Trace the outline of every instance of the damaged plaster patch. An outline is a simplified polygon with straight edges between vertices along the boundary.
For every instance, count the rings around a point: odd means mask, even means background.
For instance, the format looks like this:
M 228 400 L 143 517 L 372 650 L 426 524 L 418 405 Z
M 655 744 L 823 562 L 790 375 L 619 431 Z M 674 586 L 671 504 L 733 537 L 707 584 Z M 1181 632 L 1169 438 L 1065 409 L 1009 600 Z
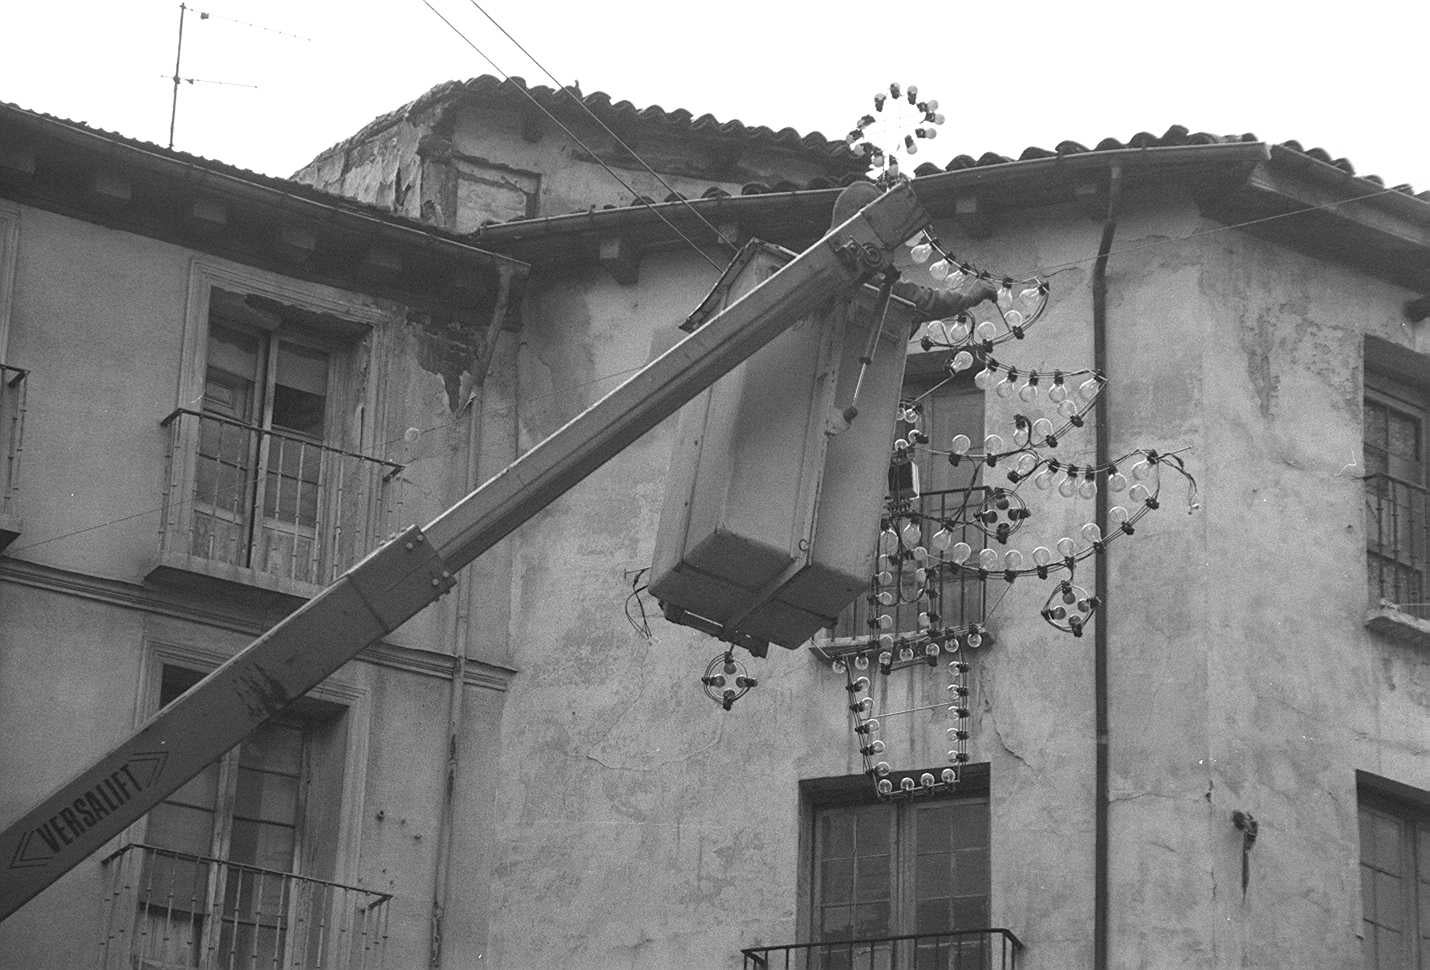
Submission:
M 445 389 L 449 410 L 455 414 L 465 402 L 463 390 L 470 380 L 470 375 L 478 369 L 486 328 L 458 318 L 443 320 L 435 318 L 430 314 L 410 311 L 407 318 L 408 327 L 413 336 L 417 351 L 416 358 L 421 369 L 441 377 Z

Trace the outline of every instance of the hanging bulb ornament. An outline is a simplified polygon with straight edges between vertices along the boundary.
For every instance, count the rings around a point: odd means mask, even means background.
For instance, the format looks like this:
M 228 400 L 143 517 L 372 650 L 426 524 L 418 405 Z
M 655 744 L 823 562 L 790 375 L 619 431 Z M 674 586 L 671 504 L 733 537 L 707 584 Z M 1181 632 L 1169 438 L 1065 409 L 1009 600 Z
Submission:
M 952 373 L 958 373 L 969 369 L 973 363 L 973 356 L 967 351 L 958 351 L 950 361 L 949 368 Z
M 1065 384 L 1059 379 L 1053 384 L 1048 393 L 1048 397 L 1051 402 L 1055 404 L 1060 404 L 1068 398 L 1068 392 Z
M 1051 421 L 1045 417 L 1041 417 L 1034 420 L 1032 424 L 1032 437 L 1039 441 L 1043 441 L 1052 435 L 1054 429 Z
M 949 342 L 955 344 L 961 343 L 969 338 L 970 332 L 968 324 L 962 321 L 956 321 L 952 326 L 948 327 L 948 334 Z M 953 278 L 952 275 L 949 278 L 950 282 Z
M 987 391 L 992 383 L 995 372 L 991 369 L 986 367 L 975 375 L 974 382 L 975 386 L 980 390 Z
M 986 436 L 984 442 L 984 449 L 985 455 L 999 454 L 1005 449 L 1005 443 L 1000 435 L 994 433 Z
M 950 271 L 950 263 L 945 259 L 941 258 L 929 265 L 929 274 L 934 280 L 941 281 L 946 279 Z
M 1144 503 L 1149 499 L 1151 494 L 1149 488 L 1144 484 L 1139 482 L 1132 485 L 1128 492 L 1128 496 L 1129 500 L 1135 503 Z
M 961 565 L 967 561 L 972 552 L 971 547 L 967 542 L 960 541 L 955 543 L 951 550 L 948 558 L 952 563 Z
M 953 436 L 950 447 L 953 454 L 961 456 L 967 454 L 971 446 L 971 439 L 966 435 L 961 433 Z
M 998 333 L 996 325 L 992 321 L 986 320 L 979 323 L 974 329 L 974 337 L 981 341 L 991 341 L 995 339 Z
M 1030 381 L 1019 390 L 1019 399 L 1025 403 L 1032 403 L 1038 398 L 1038 385 Z
M 1077 492 L 1077 480 L 1070 476 L 1066 476 L 1058 486 L 1059 495 L 1065 498 L 1072 498 Z
M 1128 484 L 1126 476 L 1117 471 L 1113 471 L 1108 476 L 1106 480 L 1106 486 L 1109 492 L 1115 493 L 1119 493 L 1126 489 Z
M 979 551 L 978 561 L 981 568 L 985 570 L 993 570 L 997 568 L 999 559 L 998 553 L 993 548 L 985 548 Z
M 1010 373 L 1001 380 L 995 388 L 995 392 L 998 397 L 1006 399 L 1011 397 L 1017 389 L 1017 384 Z
M 1096 493 L 1096 481 L 1090 478 L 1086 478 L 1078 485 L 1078 494 L 1081 498 L 1088 499 L 1094 498 Z

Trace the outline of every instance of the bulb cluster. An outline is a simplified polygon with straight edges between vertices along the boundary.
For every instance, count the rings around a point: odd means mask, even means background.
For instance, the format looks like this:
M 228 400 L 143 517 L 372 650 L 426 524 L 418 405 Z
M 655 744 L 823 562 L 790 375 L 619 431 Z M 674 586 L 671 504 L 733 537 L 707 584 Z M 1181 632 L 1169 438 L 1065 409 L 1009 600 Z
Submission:
M 728 651 L 712 659 L 707 665 L 705 673 L 701 678 L 702 688 L 707 697 L 719 704 L 728 712 L 736 701 L 758 685 L 758 681 L 749 675 L 743 663 L 735 658 L 733 651 Z
M 862 759 L 865 773 L 874 781 L 876 795 L 882 800 L 892 800 L 945 791 L 958 784 L 963 766 L 968 762 L 970 705 L 968 680 L 969 664 L 956 654 L 947 664 L 949 674 L 946 700 L 936 704 L 904 711 L 879 712 L 876 708 L 870 675 L 855 673 L 837 660 L 835 668 L 845 674 L 851 727 Z M 941 708 L 949 725 L 944 729 L 948 745 L 947 766 L 938 771 L 906 772 L 894 769 L 888 759 L 888 741 L 882 736 L 887 719 Z M 881 667 L 880 676 L 887 676 L 888 670 Z
M 926 351 L 938 346 L 960 348 L 981 347 L 986 353 L 995 345 L 1011 339 L 1024 339 L 1032 326 L 1042 315 L 1048 304 L 1050 285 L 1040 277 L 1019 278 L 994 274 L 958 257 L 945 247 L 931 231 L 926 228 L 909 242 L 911 260 L 916 264 L 927 264 L 929 275 L 935 286 L 950 289 L 961 289 L 972 280 L 988 284 L 993 297 L 974 308 L 935 323 L 921 341 Z
M 937 100 L 921 100 L 917 85 L 910 85 L 905 89 L 898 82 L 890 84 L 887 90 L 876 93 L 873 98 L 874 113 L 862 116 L 844 139 L 847 146 L 867 159 L 871 172 L 881 184 L 891 184 L 904 178 L 899 167 L 899 155 L 907 157 L 917 154 L 919 142 L 937 138 L 939 128 L 945 121 Z M 905 101 L 913 110 L 904 112 L 913 116 L 912 127 L 894 134 L 895 141 L 887 149 L 870 138 L 869 131 L 875 124 L 892 126 L 893 107 Z

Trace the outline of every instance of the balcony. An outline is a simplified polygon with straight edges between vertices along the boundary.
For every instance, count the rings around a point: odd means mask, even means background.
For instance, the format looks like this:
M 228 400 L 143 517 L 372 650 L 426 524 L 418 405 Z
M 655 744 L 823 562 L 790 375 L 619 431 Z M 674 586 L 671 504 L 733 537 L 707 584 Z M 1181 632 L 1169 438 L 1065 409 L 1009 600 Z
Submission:
M 158 561 L 148 578 L 172 584 L 193 585 L 195 576 L 305 599 L 316 594 L 391 533 L 408 524 L 402 520 L 405 484 L 400 464 L 343 450 L 299 435 L 255 427 L 218 415 L 178 408 L 161 422 L 169 433 Z
M 1425 579 L 1430 566 L 1430 488 L 1386 475 L 1369 475 L 1364 479 L 1367 523 L 1367 565 L 1370 598 L 1373 606 L 1368 623 L 1372 628 L 1404 638 L 1430 642 L 1430 586 Z
M 1024 946 L 1010 930 L 999 928 L 869 938 L 835 942 L 800 943 L 742 949 L 745 970 L 1016 970 L 1016 955 Z
M 234 970 L 321 968 L 328 970 L 380 970 L 384 965 L 390 895 L 327 881 L 132 843 L 106 858 L 102 865 L 106 888 L 99 968 L 106 970 Z
M 900 559 L 890 570 L 890 582 L 882 584 L 873 576 L 868 594 L 860 597 L 841 614 L 828 639 L 817 641 L 825 653 L 835 653 L 878 634 L 877 620 L 880 615 L 890 615 L 894 633 L 908 633 L 920 629 L 918 614 L 934 603 L 943 626 L 958 626 L 983 620 L 984 585 L 975 575 L 959 569 L 937 570 L 934 586 L 937 595 L 930 600 L 920 600 L 915 576 L 916 562 Z M 949 533 L 949 543 L 967 542 L 975 552 L 987 544 L 983 532 L 973 523 L 987 500 L 988 489 L 978 488 L 927 492 L 900 506 L 917 517 L 921 534 L 920 543 L 928 550 L 930 566 L 942 561 L 946 553 L 937 548 L 932 539 L 941 528 Z M 893 602 L 880 603 L 880 596 Z
M 26 371 L 0 362 L 0 552 L 19 536 L 22 531 L 17 499 L 25 413 Z

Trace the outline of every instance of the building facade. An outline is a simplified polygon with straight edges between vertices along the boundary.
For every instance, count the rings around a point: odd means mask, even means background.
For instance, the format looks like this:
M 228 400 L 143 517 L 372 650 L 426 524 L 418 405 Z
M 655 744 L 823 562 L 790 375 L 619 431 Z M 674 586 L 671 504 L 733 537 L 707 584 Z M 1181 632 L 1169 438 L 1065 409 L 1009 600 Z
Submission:
M 238 940 L 294 940 L 312 908 L 359 912 L 357 902 L 273 900 L 265 925 L 204 859 L 298 858 L 306 875 L 386 898 L 386 966 L 813 966 L 1410 967 L 1429 959 L 1430 623 L 1424 590 L 1430 337 L 1423 324 L 1430 200 L 1367 179 L 1315 149 L 1171 132 L 919 169 L 914 185 L 946 247 L 997 277 L 1043 274 L 1050 296 L 1036 328 L 995 355 L 1023 373 L 1100 369 L 1106 416 L 1066 435 L 1054 452 L 1065 468 L 1151 448 L 1183 458 L 1198 487 L 1164 473 L 1158 508 L 1076 576 L 1102 603 L 1082 638 L 1043 621 L 1050 583 L 992 573 L 943 585 L 944 620 L 983 628 L 985 641 L 872 680 L 893 778 L 918 778 L 948 765 L 946 660 L 967 663 L 968 762 L 951 791 L 880 801 L 850 725 L 848 677 L 880 665 L 857 614 L 807 648 L 739 659 L 760 683 L 728 711 L 706 697 L 699 678 L 726 648 L 664 618 L 639 592 L 651 561 L 676 422 L 655 429 L 471 566 L 459 588 L 149 816 L 146 832 L 209 832 L 209 852 L 138 849 L 80 868 L 0 927 L 0 942 L 34 966 L 84 966 L 111 936 L 116 865 L 143 854 L 136 885 L 204 886 L 215 928 L 146 960 L 183 967 Z M 395 212 L 393 223 L 530 266 L 470 255 L 491 283 L 478 318 L 423 305 L 423 277 L 373 288 L 376 277 L 239 285 L 254 269 L 204 249 L 81 218 L 9 183 L 9 364 L 27 395 L 13 538 L 0 565 L 4 735 L 1 747 L 12 814 L 323 580 L 347 547 L 388 531 L 386 485 L 405 485 L 400 521 L 417 522 L 521 454 L 675 342 L 733 253 L 748 238 L 799 250 L 820 236 L 855 162 L 839 145 L 582 96 L 607 132 L 559 93 L 481 79 L 438 89 L 317 158 L 299 178 Z M 1051 405 L 979 390 L 966 371 L 948 380 L 949 352 L 917 341 L 905 384 L 937 449 L 954 434 L 1005 436 Z M 1019 486 L 1031 514 L 1004 543 L 973 528 L 962 537 L 1002 553 L 1080 535 L 1096 500 Z M 1005 466 L 970 468 L 924 452 L 919 509 L 936 520 L 1009 484 Z M 334 518 L 335 472 L 305 459 L 319 443 L 374 463 Z M 171 300 L 146 309 L 132 269 L 148 248 L 171 254 Z M 152 894 L 124 901 L 131 935 L 177 923 Z M 78 388 L 126 394 L 98 429 Z M 130 308 L 133 333 L 102 326 L 93 305 Z M 42 395 L 39 375 L 60 364 L 82 378 Z M 234 481 L 255 483 L 237 509 L 208 498 Z M 637 194 L 668 201 L 645 207 L 589 158 L 594 149 Z M 938 285 L 907 250 L 898 259 L 907 281 Z M 87 940 L 54 928 L 57 911 L 96 928 Z M 284 441 L 231 457 L 255 427 Z M 57 265 L 89 267 L 91 286 L 47 275 Z M 621 153 L 616 137 L 660 172 L 668 187 Z

